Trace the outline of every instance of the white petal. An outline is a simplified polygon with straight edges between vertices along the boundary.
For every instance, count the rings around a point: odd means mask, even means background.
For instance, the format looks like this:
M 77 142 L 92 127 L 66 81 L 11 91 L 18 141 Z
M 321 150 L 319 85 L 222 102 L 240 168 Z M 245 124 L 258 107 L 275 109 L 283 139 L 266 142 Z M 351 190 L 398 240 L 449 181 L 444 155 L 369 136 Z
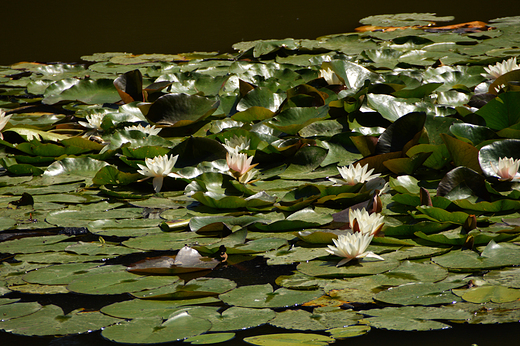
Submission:
M 156 176 L 155 178 L 154 176 L 153 183 L 154 190 L 156 193 L 160 192 L 161 189 L 163 184 L 163 179 L 165 179 L 161 176 Z

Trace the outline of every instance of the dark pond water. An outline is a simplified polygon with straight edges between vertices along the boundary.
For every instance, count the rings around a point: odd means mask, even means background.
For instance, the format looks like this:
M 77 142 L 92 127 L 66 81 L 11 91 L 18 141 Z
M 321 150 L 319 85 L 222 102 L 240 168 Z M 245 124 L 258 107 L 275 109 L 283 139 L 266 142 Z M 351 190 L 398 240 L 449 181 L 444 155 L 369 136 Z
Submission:
M 510 0 L 495 3 L 487 0 L 438 0 L 434 1 L 386 0 L 359 1 L 349 0 L 310 1 L 300 0 L 266 0 L 258 1 L 228 0 L 220 1 L 198 0 L 185 1 L 163 0 L 145 2 L 136 0 L 116 1 L 96 0 L 67 2 L 32 0 L 19 1 L 3 1 L 0 7 L 2 36 L 0 42 L 0 66 L 21 61 L 40 61 L 44 62 L 59 61 L 69 62 L 78 61 L 81 56 L 97 52 L 120 51 L 135 53 L 179 53 L 195 51 L 232 51 L 232 43 L 260 39 L 293 37 L 314 39 L 323 35 L 353 31 L 359 24 L 360 19 L 371 15 L 393 13 L 431 12 L 443 16 L 450 15 L 455 16 L 455 23 L 477 20 L 486 21 L 497 17 L 520 15 L 520 0 Z

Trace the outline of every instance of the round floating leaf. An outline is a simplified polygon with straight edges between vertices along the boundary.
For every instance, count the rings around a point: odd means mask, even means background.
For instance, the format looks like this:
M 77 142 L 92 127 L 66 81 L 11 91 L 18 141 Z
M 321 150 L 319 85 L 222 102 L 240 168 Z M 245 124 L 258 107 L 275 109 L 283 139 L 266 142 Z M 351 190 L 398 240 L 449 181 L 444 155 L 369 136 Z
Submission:
M 147 119 L 155 123 L 176 127 L 186 126 L 204 119 L 211 115 L 217 108 L 218 104 L 212 99 L 196 95 L 189 95 L 180 93 L 182 94 L 169 94 L 162 96 L 153 103 L 146 115 Z
M 300 263 L 297 268 L 297 270 L 307 275 L 319 277 L 350 277 L 368 275 L 379 274 L 398 267 L 399 263 L 398 261 L 389 259 L 384 261 L 367 259 L 355 262 L 351 261 L 346 265 L 339 267 L 335 266 L 339 263 L 339 259 L 334 261 L 328 261 L 316 260 Z M 323 250 L 324 255 L 328 254 Z
M 235 333 L 210 333 L 212 334 L 207 334 L 199 335 L 185 339 L 184 341 L 193 345 L 205 345 L 225 342 L 231 340 L 235 337 Z
M 350 326 L 342 328 L 336 328 L 327 330 L 327 332 L 331 334 L 332 337 L 336 339 L 340 339 L 359 336 L 365 334 L 369 332 L 371 328 L 367 325 L 353 325 L 355 326 Z
M 380 113 L 382 117 L 392 122 L 397 120 L 406 114 L 412 113 L 417 111 L 418 109 L 417 105 L 411 100 L 401 98 L 397 98 L 390 95 L 382 94 L 368 94 L 367 98 L 368 100 L 368 105 L 373 109 Z
M 499 95 L 477 111 L 476 114 L 484 118 L 487 126 L 494 130 L 501 130 L 514 125 L 520 122 L 520 99 L 518 96 L 518 92 L 507 92 Z
M 371 277 L 373 281 L 381 286 L 397 286 L 405 283 L 414 282 L 434 282 L 444 280 L 448 275 L 448 271 L 445 269 L 437 265 L 428 263 L 419 263 L 407 261 L 403 261 L 400 266 L 387 272 Z
M 315 258 L 321 257 L 324 255 L 323 248 L 311 248 L 292 246 L 286 246 L 263 254 L 264 257 L 268 258 L 267 263 L 268 265 L 272 265 L 291 264 L 297 262 L 303 262 L 311 260 Z M 329 238 L 328 244 L 332 243 L 332 240 Z
M 247 93 L 240 101 L 237 105 L 237 112 L 249 112 L 248 110 L 253 107 L 261 108 L 266 109 L 270 111 L 272 116 L 273 112 L 276 112 L 283 101 L 284 97 L 277 93 L 274 93 L 266 87 L 256 87 Z M 264 114 L 268 115 L 268 113 L 262 110 L 260 114 Z M 244 121 L 239 119 L 234 118 L 235 120 Z M 261 119 L 253 119 L 256 120 L 263 120 Z M 255 114 L 257 111 L 255 109 Z
M 470 141 L 475 146 L 481 143 L 486 140 L 496 137 L 496 133 L 488 127 L 482 126 L 466 123 L 455 123 L 449 127 L 449 131 L 455 136 L 460 139 L 466 139 Z
M 303 291 L 292 290 L 281 288 L 273 292 L 273 287 L 269 284 L 257 285 L 243 286 L 221 295 L 218 297 L 227 304 L 244 307 L 263 308 L 288 307 L 296 305 L 299 305 L 323 295 L 323 291 L 319 290 Z
M 270 324 L 280 328 L 299 330 L 324 330 L 326 329 L 343 327 L 350 324 L 356 324 L 361 316 L 353 311 L 338 310 L 334 311 L 320 313 L 318 312 L 311 313 L 304 310 L 287 310 L 276 314 L 275 318 L 269 322 Z
M 520 290 L 502 286 L 482 286 L 478 287 L 472 287 L 466 290 L 461 289 L 459 290 L 453 290 L 454 293 L 459 296 L 466 301 L 476 303 L 483 303 L 491 301 L 497 303 L 503 303 L 517 301 L 520 297 Z
M 191 244 L 197 241 L 199 245 L 204 245 L 218 241 L 213 238 L 206 239 L 198 237 L 198 235 L 194 232 L 170 233 L 163 232 L 161 233 L 138 237 L 124 241 L 122 245 L 132 248 L 144 250 L 179 250 L 186 244 Z
M 404 317 L 396 317 L 394 316 L 390 318 L 384 317 L 374 317 L 368 318 L 364 320 L 373 328 L 393 330 L 400 331 L 422 331 L 437 330 L 448 329 L 452 327 L 447 324 L 441 322 L 429 320 L 415 319 Z
M 445 143 L 450 154 L 453 159 L 456 166 L 464 166 L 477 172 L 481 174 L 481 169 L 478 160 L 478 149 L 472 145 L 461 140 L 455 138 L 446 134 L 440 134 Z
M 63 251 L 71 243 L 63 242 L 61 241 L 69 239 L 69 237 L 65 235 L 57 235 L 53 236 L 31 237 L 7 241 L 0 243 L 0 252 L 7 253 L 33 253 L 51 251 Z
M 67 284 L 76 278 L 75 275 L 80 275 L 85 273 L 91 269 L 99 266 L 99 264 L 89 263 L 74 263 L 70 264 L 55 265 L 28 272 L 23 278 L 25 282 L 49 285 L 62 285 Z
M 204 314 L 209 315 L 214 313 L 219 307 L 201 306 L 197 306 L 195 305 L 220 303 L 220 300 L 212 297 L 204 297 L 206 298 L 179 300 L 147 300 L 135 299 L 111 304 L 106 306 L 101 309 L 102 313 L 112 316 L 126 319 L 143 318 L 152 318 L 159 317 L 163 319 L 167 319 L 171 315 L 180 311 L 188 311 L 193 309 L 202 310 Z
M 273 334 L 249 337 L 243 339 L 246 342 L 254 345 L 265 346 L 288 346 L 299 345 L 318 346 L 330 344 L 335 342 L 335 339 L 325 336 L 317 334 L 305 333 L 286 333 L 282 334 Z
M 45 104 L 54 104 L 63 101 L 79 101 L 88 104 L 93 104 L 114 103 L 120 100 L 120 97 L 116 89 L 113 84 L 113 80 L 109 79 L 100 79 L 96 80 L 88 79 L 83 79 L 72 86 L 58 94 L 47 96 L 41 101 Z M 50 91 L 48 87 L 46 91 Z
M 322 120 L 328 116 L 329 106 L 324 106 L 320 107 L 296 107 L 288 108 L 282 111 L 269 122 L 269 126 L 270 126 L 280 131 L 293 135 L 308 125 L 319 120 Z
M 108 294 L 118 294 L 130 292 L 135 292 L 154 288 L 172 284 L 177 281 L 177 277 L 165 277 L 141 276 L 123 271 L 117 272 L 108 272 L 102 273 L 86 274 L 72 281 L 67 287 L 69 291 L 86 294 L 93 294 L 97 295 Z
M 102 332 L 103 337 L 114 342 L 132 344 L 152 344 L 170 342 L 180 340 L 204 333 L 211 328 L 211 323 L 204 319 L 191 316 L 185 311 L 171 315 L 164 323 L 161 318 L 139 318 L 126 322 L 105 328 Z
M 520 288 L 520 268 L 508 268 L 506 269 L 498 270 L 494 270 L 484 275 L 484 279 L 491 284 L 496 285 L 500 285 L 513 288 Z
M 410 113 L 401 117 L 388 127 L 384 133 L 380 136 L 376 146 L 376 154 L 396 152 L 403 150 L 406 144 L 412 140 L 417 141 L 417 135 L 421 133 L 425 123 L 426 117 L 425 113 Z
M 285 220 L 281 220 L 275 221 L 269 224 L 264 224 L 256 223 L 254 226 L 263 231 L 285 231 L 308 228 L 318 227 L 329 223 L 333 220 L 332 216 L 324 213 L 318 212 L 310 208 L 306 208 L 290 214 Z
M 202 315 L 203 311 L 190 312 L 194 316 L 208 319 L 212 324 L 211 332 L 216 332 L 236 330 L 242 330 L 259 326 L 265 324 L 276 316 L 276 313 L 270 309 L 256 309 L 240 307 L 231 307 L 220 313 Z
M 422 319 L 445 320 L 466 320 L 471 318 L 473 314 L 461 309 L 457 309 L 455 304 L 455 308 L 449 307 L 438 307 L 416 306 L 390 307 L 360 311 L 360 313 L 370 316 L 390 318 L 400 318 Z
M 449 304 L 458 301 L 458 297 L 449 291 L 453 288 L 460 287 L 464 283 L 427 283 L 418 282 L 403 285 L 386 290 L 376 294 L 375 299 L 379 301 L 391 304 L 406 305 L 426 305 Z
M 0 311 L 1 321 L 6 321 L 12 319 L 17 318 L 31 314 L 41 309 L 43 307 L 39 303 L 35 302 L 19 302 L 17 303 L 12 303 L 0 305 Z
M 154 289 L 149 289 L 142 291 L 133 293 L 132 295 L 138 298 L 147 299 L 183 299 L 198 298 L 208 296 L 216 296 L 233 289 L 236 287 L 236 283 L 230 280 L 222 278 L 197 278 L 186 283 L 176 283 L 158 288 Z
M 520 265 L 520 247 L 510 244 L 503 243 L 500 245 L 496 244 L 487 246 L 485 251 L 480 255 L 473 251 L 468 250 L 452 251 L 443 255 L 435 257 L 432 260 L 436 263 L 446 268 L 455 270 L 466 271 L 472 271 L 497 268 L 507 266 Z M 490 244 L 495 242 L 491 241 Z
M 29 315 L 13 319 L 6 321 L 0 322 L 0 329 L 7 330 L 14 334 L 37 336 L 56 335 L 62 335 L 82 333 L 93 331 L 120 321 L 119 319 L 104 315 L 99 312 L 84 312 L 80 310 L 75 310 L 64 316 L 62 309 L 54 305 L 46 305 L 39 310 Z

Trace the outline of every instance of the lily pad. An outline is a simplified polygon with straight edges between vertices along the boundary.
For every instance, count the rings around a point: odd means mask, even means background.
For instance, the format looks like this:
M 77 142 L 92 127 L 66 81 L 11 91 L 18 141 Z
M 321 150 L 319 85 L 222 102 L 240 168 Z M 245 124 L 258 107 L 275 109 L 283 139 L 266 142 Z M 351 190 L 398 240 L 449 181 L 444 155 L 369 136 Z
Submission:
M 227 293 L 220 295 L 219 298 L 227 304 L 236 306 L 258 308 L 263 308 L 288 307 L 296 305 L 299 305 L 323 295 L 323 291 L 319 290 L 300 291 L 281 288 L 274 291 L 270 284 L 266 284 L 264 285 L 257 285 L 243 286 L 235 289 Z

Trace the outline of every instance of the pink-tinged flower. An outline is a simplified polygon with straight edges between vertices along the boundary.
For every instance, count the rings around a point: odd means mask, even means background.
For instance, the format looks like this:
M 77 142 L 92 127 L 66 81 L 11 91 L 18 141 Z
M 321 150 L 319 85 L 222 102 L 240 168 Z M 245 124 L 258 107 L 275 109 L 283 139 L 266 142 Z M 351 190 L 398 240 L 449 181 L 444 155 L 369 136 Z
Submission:
M 336 266 L 338 267 L 345 264 L 353 259 L 369 257 L 384 260 L 381 256 L 377 255 L 372 252 L 365 252 L 373 237 L 372 235 L 359 232 L 351 233 L 350 232 L 343 235 L 339 235 L 337 239 L 333 239 L 335 246 L 329 245 L 326 251 L 331 254 L 340 257 L 345 257 Z
M 520 69 L 520 64 L 519 66 L 516 62 L 516 57 L 514 57 L 502 62 L 499 62 L 494 65 L 489 65 L 488 67 L 484 67 L 484 69 L 487 73 L 488 74 L 483 74 L 481 75 L 489 79 L 496 79 L 502 75 L 514 70 Z
M 499 158 L 498 167 L 496 167 L 492 162 L 491 166 L 496 175 L 498 176 L 500 181 L 510 181 L 516 178 L 520 178 L 518 171 L 520 164 L 520 160 L 511 158 L 503 157 L 505 158 Z
M 375 236 L 381 231 L 384 225 L 384 216 L 378 213 L 373 213 L 369 214 L 365 208 L 360 209 L 349 209 L 349 221 L 351 229 L 354 233 L 359 232 L 363 234 L 367 234 Z
M 6 126 L 10 119 L 12 115 L 6 115 L 6 112 L 2 110 L 0 110 L 0 131 Z M 3 139 L 3 134 L 0 132 L 0 139 L 4 140 Z
M 252 170 L 257 164 L 250 165 L 254 157 L 253 156 L 249 157 L 244 153 L 229 153 L 229 151 L 226 155 L 226 159 L 231 175 L 241 183 L 246 183 L 252 179 L 257 172 Z
M 147 157 L 145 160 L 146 166 L 140 164 L 136 164 L 142 169 L 137 171 L 139 173 L 148 177 L 144 179 L 153 178 L 153 183 L 154 191 L 158 193 L 161 189 L 163 184 L 163 179 L 167 176 L 175 178 L 180 178 L 181 176 L 175 173 L 171 172 L 178 158 L 178 155 L 169 158 L 167 154 L 163 156 L 157 156 L 152 159 Z
M 372 179 L 376 178 L 380 176 L 380 174 L 371 174 L 375 170 L 373 169 L 368 170 L 368 163 L 362 167 L 359 163 L 356 165 L 351 165 L 337 168 L 343 179 L 328 178 L 332 181 L 337 184 L 346 185 L 355 185 L 359 183 L 363 183 Z

